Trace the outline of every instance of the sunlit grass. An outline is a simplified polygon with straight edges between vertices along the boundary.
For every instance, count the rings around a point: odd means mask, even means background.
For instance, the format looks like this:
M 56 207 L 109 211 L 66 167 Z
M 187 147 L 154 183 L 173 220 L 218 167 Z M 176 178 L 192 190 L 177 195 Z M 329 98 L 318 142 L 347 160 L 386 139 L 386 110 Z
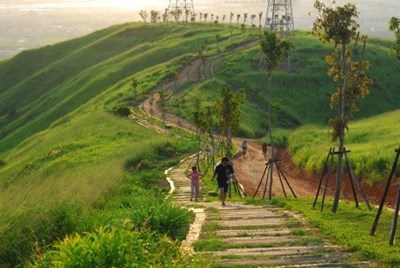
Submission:
M 400 133 L 400 111 L 395 111 L 366 119 L 350 123 L 349 130 L 346 134 L 346 148 L 351 151 L 349 156 L 355 169 L 358 174 L 362 174 L 370 182 L 378 182 L 386 180 L 395 158 L 395 154 L 394 150 L 399 147 Z M 295 131 L 289 138 L 289 149 L 292 153 L 294 161 L 303 168 L 309 171 L 316 171 L 321 170 L 330 147 L 337 147 L 337 143 L 331 141 L 328 137 L 328 129 L 315 126 L 305 126 Z

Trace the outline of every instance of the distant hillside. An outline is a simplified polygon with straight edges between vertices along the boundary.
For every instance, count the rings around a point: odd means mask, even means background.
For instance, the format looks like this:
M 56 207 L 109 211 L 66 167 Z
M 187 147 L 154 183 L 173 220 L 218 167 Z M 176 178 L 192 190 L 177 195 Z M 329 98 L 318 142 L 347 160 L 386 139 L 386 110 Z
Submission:
M 282 129 L 292 129 L 307 124 L 327 125 L 328 120 L 334 112 L 329 105 L 330 97 L 336 86 L 327 73 L 328 66 L 324 59 L 327 54 L 331 52 L 331 47 L 324 45 L 308 32 L 297 32 L 294 41 L 296 49 L 293 53 L 293 59 L 290 72 L 282 70 L 275 72 L 273 76 L 274 90 L 273 104 L 279 108 L 277 124 Z M 258 45 L 223 57 L 209 65 L 217 66 L 213 69 L 217 80 L 210 79 L 200 84 L 193 85 L 185 91 L 179 91 L 178 97 L 185 97 L 186 109 L 181 114 L 190 118 L 194 99 L 201 99 L 208 102 L 214 98 L 220 81 L 228 82 L 235 88 L 242 88 L 246 90 L 247 98 L 244 109 L 239 135 L 253 137 L 263 137 L 266 133 L 267 125 L 267 112 L 268 102 L 266 74 L 260 67 L 260 54 Z M 395 57 L 389 53 L 389 48 L 393 45 L 390 41 L 374 38 L 369 38 L 366 53 L 366 59 L 370 60 L 371 66 L 369 73 L 374 81 L 369 96 L 359 102 L 360 112 L 355 115 L 355 119 L 360 119 L 399 109 L 398 94 L 400 87 L 400 65 Z M 169 105 L 173 108 L 176 102 L 171 101 Z
M 118 88 L 127 83 L 131 77 L 135 76 L 140 81 L 139 88 L 143 93 L 151 89 L 165 77 L 173 73 L 186 58 L 196 54 L 206 39 L 210 44 L 215 43 L 215 37 L 217 33 L 224 37 L 233 35 L 229 43 L 226 39 L 221 45 L 238 42 L 240 30 L 236 28 L 232 33 L 225 27 L 213 27 L 206 25 L 197 25 L 194 30 L 193 25 L 173 25 L 123 24 L 101 30 L 87 36 L 59 44 L 21 53 L 9 61 L 3 62 L 0 66 L 0 149 L 1 153 L 14 147 L 31 135 L 46 129 L 54 122 L 86 104 L 94 97 L 109 90 L 108 95 L 113 95 Z

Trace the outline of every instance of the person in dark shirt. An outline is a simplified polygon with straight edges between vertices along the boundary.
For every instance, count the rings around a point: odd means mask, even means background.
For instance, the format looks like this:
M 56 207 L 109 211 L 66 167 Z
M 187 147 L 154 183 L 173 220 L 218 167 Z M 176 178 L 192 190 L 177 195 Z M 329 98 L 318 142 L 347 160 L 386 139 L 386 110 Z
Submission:
M 220 164 L 216 166 L 212 179 L 213 180 L 214 180 L 216 176 L 218 184 L 218 187 L 220 191 L 220 199 L 222 203 L 222 206 L 226 206 L 225 205 L 226 194 L 228 190 L 228 185 L 230 178 L 234 175 L 234 171 L 233 166 L 229 164 L 229 160 L 227 157 L 223 157 Z

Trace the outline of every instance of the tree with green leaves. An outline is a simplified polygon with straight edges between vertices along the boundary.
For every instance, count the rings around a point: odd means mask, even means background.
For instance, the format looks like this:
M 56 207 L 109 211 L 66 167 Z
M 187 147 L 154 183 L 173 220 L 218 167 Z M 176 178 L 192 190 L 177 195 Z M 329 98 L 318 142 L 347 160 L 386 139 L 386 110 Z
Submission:
M 293 46 L 290 41 L 279 38 L 276 31 L 267 29 L 261 37 L 260 43 L 261 51 L 263 55 L 265 67 L 267 75 L 267 82 L 269 103 L 268 108 L 268 125 L 269 135 L 271 143 L 271 159 L 275 159 L 274 150 L 274 141 L 272 133 L 273 127 L 273 81 L 272 77 L 273 71 L 277 69 L 282 63 L 288 57 L 289 53 Z
M 231 158 L 232 154 L 231 150 L 232 144 L 232 138 L 233 132 L 237 131 L 239 127 L 239 122 L 241 114 L 241 107 L 245 100 L 246 96 L 245 91 L 242 89 L 236 92 L 233 91 L 230 85 L 224 83 L 219 90 L 219 97 L 216 102 L 216 107 L 217 115 L 221 132 L 225 136 L 226 146 L 226 155 Z
M 364 60 L 364 54 L 366 41 L 366 37 L 362 37 L 363 43 L 363 47 L 361 53 L 357 48 L 359 37 L 357 30 L 359 26 L 355 19 L 359 16 L 355 5 L 348 3 L 343 6 L 329 7 L 317 0 L 314 5 L 319 14 L 313 25 L 313 33 L 320 38 L 321 42 L 328 43 L 334 42 L 333 52 L 325 58 L 330 66 L 328 70 L 328 75 L 332 77 L 334 81 L 338 83 L 337 89 L 331 96 L 331 107 L 337 107 L 337 115 L 329 120 L 329 124 L 331 127 L 330 135 L 333 141 L 339 140 L 339 150 L 337 168 L 337 177 L 332 212 L 336 212 L 338 207 L 342 182 L 343 155 L 345 144 L 345 132 L 348 128 L 348 124 L 353 115 L 358 109 L 356 101 L 360 98 L 364 98 L 369 92 L 368 86 L 373 82 L 365 73 L 369 66 L 369 62 Z
M 389 30 L 395 33 L 395 37 L 396 39 L 394 47 L 393 47 L 396 52 L 398 59 L 400 59 L 400 19 L 395 17 L 392 17 L 389 22 Z

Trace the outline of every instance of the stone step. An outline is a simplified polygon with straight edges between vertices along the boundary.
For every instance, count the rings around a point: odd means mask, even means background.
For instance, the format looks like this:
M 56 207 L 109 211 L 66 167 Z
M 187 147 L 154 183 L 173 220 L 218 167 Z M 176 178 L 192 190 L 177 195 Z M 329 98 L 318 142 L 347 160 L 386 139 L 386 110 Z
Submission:
M 232 215 L 224 215 L 214 214 L 208 217 L 209 220 L 218 220 L 222 219 L 226 221 L 228 220 L 232 221 L 239 220 L 262 220 L 266 221 L 270 220 L 279 219 L 283 221 L 287 221 L 287 217 L 283 216 L 275 215 L 264 215 L 248 214 L 242 213 L 244 214 L 237 215 L 236 213 L 232 213 Z
M 259 244 L 263 243 L 267 244 L 278 244 L 289 243 L 299 241 L 299 237 L 287 236 L 261 236 L 255 235 L 257 236 L 241 237 L 232 237 L 220 239 L 224 242 L 231 245 L 246 244 Z
M 230 267 L 234 266 L 245 267 L 258 267 L 262 266 L 271 267 L 311 267 L 349 267 L 351 264 L 351 262 L 347 261 L 348 255 L 343 255 L 339 259 L 337 255 L 331 255 L 327 254 L 322 256 L 314 255 L 307 255 L 285 256 L 277 256 L 276 258 L 244 259 L 241 258 L 237 259 L 219 259 L 214 262 L 214 266 L 223 267 Z M 365 265 L 365 263 L 354 263 L 355 267 L 359 264 Z M 368 267 L 366 266 L 359 266 L 362 267 Z
M 231 255 L 242 256 L 279 256 L 283 255 L 285 256 L 298 255 L 319 253 L 323 253 L 325 254 L 334 251 L 338 248 L 335 246 L 290 246 L 288 247 L 284 247 L 252 248 L 232 248 L 219 251 L 203 252 L 217 256 Z
M 216 231 L 216 235 L 220 237 L 236 237 L 257 236 L 263 236 L 267 235 L 270 236 L 274 236 L 289 235 L 293 231 L 288 228 L 272 228 L 270 229 L 256 229 L 242 230 L 244 229 L 239 230 L 235 229 L 219 230 Z
M 283 225 L 287 221 L 277 218 L 271 218 L 267 220 L 263 219 L 252 219 L 244 220 L 224 221 L 215 221 L 221 228 L 222 229 L 233 229 L 240 228 L 242 229 L 248 227 L 250 228 L 256 226 L 262 226 L 267 228 L 271 228 L 271 226 Z

